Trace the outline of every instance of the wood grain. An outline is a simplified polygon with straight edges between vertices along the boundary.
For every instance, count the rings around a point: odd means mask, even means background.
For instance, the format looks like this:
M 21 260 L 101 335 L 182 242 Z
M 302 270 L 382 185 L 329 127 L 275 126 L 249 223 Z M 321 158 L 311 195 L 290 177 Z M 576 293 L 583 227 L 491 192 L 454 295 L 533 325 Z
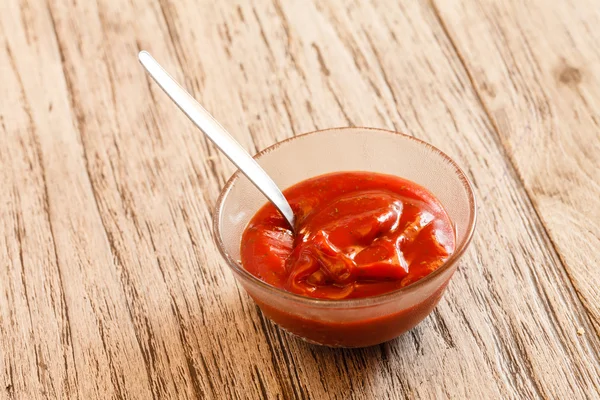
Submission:
M 596 28 L 600 22 L 600 9 L 597 2 L 528 2 L 524 4 L 509 1 L 501 6 L 492 1 L 484 1 L 469 7 L 461 6 L 456 2 L 439 2 L 440 17 L 444 20 L 451 37 L 471 74 L 471 78 L 494 125 L 545 227 L 580 298 L 593 320 L 596 332 L 600 332 L 600 279 L 594 266 L 600 263 L 600 114 L 600 44 L 600 33 Z
M 583 16 L 581 9 L 568 1 L 528 3 L 527 14 L 510 4 L 425 2 L 311 1 L 290 0 L 221 2 L 179 0 L 70 2 L 33 0 L 9 0 L 0 14 L 0 123 L 3 139 L 0 150 L 0 299 L 0 398 L 283 398 L 600 398 L 600 345 L 598 281 L 593 267 L 598 259 L 597 168 L 600 157 L 596 131 L 598 54 L 591 27 L 598 15 Z M 475 184 L 479 201 L 479 221 L 474 241 L 439 307 L 422 324 L 395 341 L 363 350 L 335 350 L 311 346 L 280 331 L 264 318 L 236 282 L 215 249 L 210 228 L 212 209 L 221 186 L 234 169 L 185 119 L 143 72 L 135 57 L 143 47 L 162 63 L 252 152 L 298 133 L 335 126 L 371 126 L 406 131 L 443 149 L 463 166 Z

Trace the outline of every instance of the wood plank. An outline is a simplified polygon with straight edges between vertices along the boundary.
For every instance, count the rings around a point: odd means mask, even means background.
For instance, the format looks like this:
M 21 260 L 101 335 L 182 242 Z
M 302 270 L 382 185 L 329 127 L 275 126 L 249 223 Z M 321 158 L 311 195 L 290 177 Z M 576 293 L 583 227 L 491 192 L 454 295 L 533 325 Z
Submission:
M 211 208 L 226 177 L 219 165 L 226 164 L 156 87 L 152 87 L 137 59 L 139 48 L 151 45 L 154 54 L 183 82 L 177 63 L 177 49 L 170 45 L 169 27 L 163 21 L 163 11 L 158 3 L 121 4 L 110 1 L 100 1 L 97 6 L 81 3 L 75 6 L 57 2 L 51 4 L 64 63 L 65 74 L 71 85 L 71 105 L 78 118 L 78 124 L 95 195 L 118 267 L 144 361 L 143 365 L 155 396 L 168 398 L 259 397 L 263 390 L 291 397 L 295 389 L 288 373 L 279 369 L 285 364 L 284 353 L 274 351 L 264 335 L 265 322 L 235 284 L 233 276 L 225 270 L 211 237 Z M 211 82 L 228 82 L 229 76 L 213 72 Z M 204 78 L 194 73 L 188 84 L 196 85 Z M 212 102 L 229 104 L 231 100 L 214 95 Z M 71 39 L 74 33 L 79 39 L 79 44 Z M 251 143 L 249 136 L 245 136 L 246 144 Z
M 434 14 L 426 6 L 414 4 L 395 6 L 389 4 L 373 7 L 355 2 L 349 5 L 337 4 L 322 8 L 316 16 L 306 17 L 295 25 L 301 38 L 313 27 L 305 22 L 322 18 L 330 22 L 335 33 L 332 39 L 321 31 L 323 41 L 340 44 L 325 52 L 324 62 L 331 75 L 320 78 L 337 81 L 336 90 L 359 86 L 361 82 L 379 82 L 379 92 L 385 97 L 395 126 L 405 129 L 402 121 L 417 135 L 439 146 L 461 162 L 468 170 L 476 183 L 481 201 L 478 237 L 475 242 L 475 259 L 466 261 L 465 265 L 477 266 L 476 270 L 464 270 L 463 281 L 456 279 L 445 302 L 439 307 L 442 319 L 454 338 L 474 338 L 473 347 L 461 342 L 461 356 L 456 355 L 451 367 L 445 370 L 444 363 L 430 355 L 427 364 L 417 364 L 395 360 L 396 370 L 413 372 L 417 365 L 436 365 L 440 376 L 446 380 L 440 389 L 458 397 L 469 395 L 476 397 L 559 396 L 585 398 L 588 393 L 598 391 L 598 336 L 579 339 L 575 331 L 583 324 L 589 331 L 590 323 L 553 251 L 547 251 L 549 241 L 511 167 L 507 162 L 487 118 L 476 105 L 478 100 L 461 65 Z M 456 370 L 463 372 L 463 377 L 490 374 L 486 382 L 495 380 L 494 387 L 466 387 L 448 377 Z M 416 382 L 405 376 L 408 387 L 425 397 L 430 393 L 415 383 L 427 380 L 428 375 L 417 373 Z M 573 361 L 572 367 L 557 367 L 553 361 L 560 352 Z M 368 102 L 362 94 L 363 104 L 345 111 L 350 115 L 360 115 Z M 303 9 L 290 7 L 286 15 L 302 19 Z M 537 334 L 554 343 L 552 351 L 538 341 Z M 439 349 L 444 346 L 439 337 L 427 350 Z M 345 63 L 355 63 L 354 75 L 343 68 Z M 422 327 L 441 331 L 442 323 Z M 466 314 L 465 321 L 459 317 L 461 309 Z M 350 92 L 340 98 L 355 97 Z M 477 369 L 469 370 L 471 364 L 477 365 Z M 424 335 L 420 341 L 432 339 Z M 517 286 L 523 291 L 514 293 Z M 478 311 L 472 308 L 478 302 Z
M 28 0 L 22 8 L 14 0 L 0 18 L 6 57 L 0 57 L 2 132 L 9 137 L 5 148 L 0 147 L 0 184 L 13 190 L 1 193 L 0 346 L 9 356 L 0 358 L 0 393 L 17 398 L 65 397 L 98 398 L 451 398 L 586 397 L 600 390 L 600 340 L 541 222 L 504 148 L 434 8 L 424 2 L 302 1 L 211 2 L 207 1 L 50 2 L 49 11 L 41 0 Z M 438 146 L 457 160 L 474 180 L 480 201 L 478 230 L 472 246 L 437 310 L 414 330 L 389 344 L 362 350 L 333 350 L 309 345 L 272 327 L 238 286 L 215 250 L 210 229 L 212 208 L 221 185 L 234 168 L 208 144 L 144 74 L 135 57 L 141 47 L 150 50 L 252 152 L 297 133 L 334 126 L 363 125 L 407 131 Z M 589 332 L 581 337 L 575 333 L 580 326 Z
M 547 2 L 538 0 L 524 3 L 513 1 L 505 2 L 479 1 L 469 5 L 455 1 L 436 2 L 447 29 L 464 61 L 480 97 L 541 219 L 584 306 L 594 322 L 596 333 L 600 334 L 600 279 L 596 267 L 600 261 L 600 33 L 597 28 L 600 23 L 600 8 L 595 1 L 563 1 Z
M 142 397 L 151 395 L 127 306 L 84 165 L 83 151 L 68 102 L 68 93 L 50 17 L 44 4 L 9 2 L 0 14 L 2 37 L 0 68 L 2 72 L 2 167 L 0 171 L 2 215 L 2 255 L 0 347 L 3 354 L 1 367 L 4 385 L 0 388 L 8 398 L 90 398 L 134 396 Z M 128 374 L 121 373 L 126 365 Z

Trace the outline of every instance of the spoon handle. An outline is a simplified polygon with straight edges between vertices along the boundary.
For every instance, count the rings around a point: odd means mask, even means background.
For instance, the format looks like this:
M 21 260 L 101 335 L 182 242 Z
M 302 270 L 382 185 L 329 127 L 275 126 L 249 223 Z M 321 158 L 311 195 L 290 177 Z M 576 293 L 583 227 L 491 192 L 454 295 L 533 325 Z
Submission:
M 239 143 L 222 127 L 220 123 L 197 102 L 193 97 L 174 80 L 148 52 L 142 50 L 138 56 L 140 62 L 154 80 L 200 130 L 221 150 L 276 207 L 294 229 L 294 214 L 288 202 L 278 187 L 270 177 Z

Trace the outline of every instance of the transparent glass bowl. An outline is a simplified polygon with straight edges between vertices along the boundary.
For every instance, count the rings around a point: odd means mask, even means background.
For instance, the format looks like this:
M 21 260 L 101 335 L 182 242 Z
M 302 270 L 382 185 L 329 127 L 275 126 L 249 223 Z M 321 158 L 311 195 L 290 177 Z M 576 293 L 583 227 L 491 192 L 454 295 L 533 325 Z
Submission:
M 457 267 L 457 262 L 468 246 L 474 230 L 476 215 L 475 199 L 470 182 L 455 162 L 435 147 L 407 135 L 378 129 L 360 128 L 338 128 L 318 131 L 298 136 L 278 143 L 257 154 L 255 158 L 282 189 L 306 179 L 334 171 L 369 171 L 396 175 L 413 181 L 428 189 L 441 201 L 454 225 L 456 236 L 456 250 L 446 263 L 428 276 L 402 289 L 373 297 L 345 300 L 326 300 L 303 297 L 269 285 L 252 275 L 243 268 L 240 261 L 240 243 L 242 234 L 250 219 L 267 200 L 239 171 L 232 176 L 223 189 L 217 203 L 213 221 L 217 246 L 238 280 L 266 316 L 285 330 L 313 343 L 335 347 L 363 347 L 378 344 L 394 338 L 415 326 L 429 314 L 439 301 L 450 279 Z

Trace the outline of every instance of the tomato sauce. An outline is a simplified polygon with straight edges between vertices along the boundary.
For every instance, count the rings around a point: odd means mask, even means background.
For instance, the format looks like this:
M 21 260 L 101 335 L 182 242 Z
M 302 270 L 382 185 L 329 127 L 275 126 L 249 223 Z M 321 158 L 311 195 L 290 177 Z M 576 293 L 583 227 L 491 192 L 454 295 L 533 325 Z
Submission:
M 258 278 L 276 287 L 308 297 L 324 299 L 347 299 L 369 297 L 399 289 L 417 281 L 441 266 L 455 250 L 455 237 L 451 222 L 439 201 L 425 189 L 413 182 L 394 176 L 368 172 L 338 172 L 305 180 L 284 191 L 296 218 L 295 234 L 272 204 L 263 206 L 252 219 L 242 235 L 241 260 L 244 268 Z
M 313 343 L 335 347 L 346 347 L 350 348 L 371 346 L 388 341 L 411 329 L 427 316 L 438 303 L 448 283 L 447 279 L 431 294 L 412 306 L 393 313 L 381 315 L 373 315 L 367 318 L 359 318 L 349 321 L 337 321 L 331 317 L 327 319 L 302 316 L 298 314 L 298 310 L 287 310 L 262 301 L 258 297 L 253 297 L 264 314 L 287 331 Z

